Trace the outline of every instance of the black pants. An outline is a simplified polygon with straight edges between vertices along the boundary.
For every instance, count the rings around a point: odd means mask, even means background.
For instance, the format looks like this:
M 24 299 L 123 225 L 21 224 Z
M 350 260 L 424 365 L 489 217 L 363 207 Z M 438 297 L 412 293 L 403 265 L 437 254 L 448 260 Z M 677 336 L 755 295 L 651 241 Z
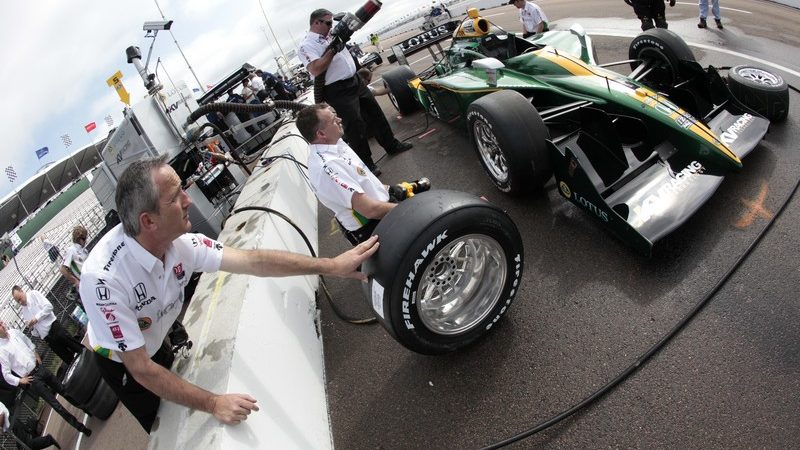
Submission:
M 56 440 L 49 434 L 42 436 L 38 436 L 36 429 L 36 424 L 34 420 L 28 419 L 21 423 L 17 420 L 12 419 L 13 423 L 11 427 L 13 434 L 29 448 L 32 450 L 38 450 L 53 446 L 60 447 Z
M 73 337 L 65 330 L 57 319 L 52 325 L 47 336 L 43 339 L 49 346 L 59 357 L 65 363 L 69 364 L 75 359 L 75 353 L 81 352 L 84 347 Z
M 337 220 L 345 236 L 352 245 L 355 246 L 368 239 L 372 234 L 375 228 L 380 221 L 374 219 L 370 219 L 368 223 L 360 228 L 354 231 L 349 231 Z
M 127 370 L 123 364 L 112 360 L 95 353 L 95 358 L 102 377 L 117 395 L 123 404 L 139 422 L 145 431 L 149 433 L 155 420 L 160 402 L 160 398 L 137 382 Z M 170 370 L 174 357 L 169 346 L 165 342 L 159 350 L 150 360 Z
M 653 22 L 655 19 L 655 26 L 661 28 L 667 28 L 667 24 L 665 16 L 665 4 L 663 0 L 633 0 L 632 4 L 635 14 L 639 17 L 642 22 L 642 26 L 643 31 L 650 28 L 653 28 Z
M 367 128 L 382 147 L 389 153 L 393 153 L 399 144 L 393 133 L 383 112 L 372 94 L 357 74 L 354 77 L 325 86 L 323 99 L 335 109 L 338 116 L 342 119 L 345 136 L 347 141 L 350 146 L 370 170 L 374 169 L 375 165 L 369 146 Z
M 63 407 L 56 398 L 54 392 L 63 395 L 64 393 L 64 387 L 53 374 L 44 367 L 39 365 L 31 372 L 32 380 L 30 384 L 21 386 L 35 399 L 41 398 L 46 401 L 52 408 L 57 413 L 68 423 L 73 427 L 79 431 L 83 431 L 87 429 L 79 420 Z

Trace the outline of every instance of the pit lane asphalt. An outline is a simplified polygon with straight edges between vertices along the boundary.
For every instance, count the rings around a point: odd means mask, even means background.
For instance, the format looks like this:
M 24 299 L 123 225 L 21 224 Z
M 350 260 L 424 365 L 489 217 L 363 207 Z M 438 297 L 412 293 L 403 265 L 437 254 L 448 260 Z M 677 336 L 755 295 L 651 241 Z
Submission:
M 744 160 L 744 170 L 728 176 L 710 201 L 688 222 L 655 246 L 653 258 L 641 257 L 604 230 L 588 214 L 560 198 L 552 179 L 545 195 L 510 199 L 495 189 L 484 174 L 464 130 L 431 119 L 426 137 L 410 139 L 415 149 L 380 162 L 385 184 L 429 176 L 434 187 L 461 190 L 484 196 L 507 211 L 522 232 L 526 265 L 520 292 L 500 325 L 475 346 L 453 354 L 434 357 L 415 354 L 396 343 L 379 325 L 355 326 L 339 321 L 321 298 L 328 397 L 335 447 L 349 449 L 475 449 L 514 435 L 572 406 L 615 377 L 669 331 L 727 271 L 775 213 L 799 177 L 800 97 L 793 91 L 788 121 L 774 125 L 760 146 Z M 794 199 L 755 251 L 700 314 L 678 336 L 630 378 L 598 402 L 557 425 L 509 448 L 796 448 L 800 437 L 800 325 L 798 253 L 800 246 L 798 198 Z M 670 27 L 689 41 L 743 53 L 798 71 L 796 55 L 800 40 L 796 27 L 799 11 L 763 2 L 725 1 L 722 6 L 754 11 L 754 15 L 723 10 L 726 30 L 696 30 L 696 3 L 667 8 Z M 593 12 L 610 17 L 586 17 L 585 2 L 538 1 L 561 30 L 578 21 L 588 28 L 633 35 L 639 30 L 624 2 L 593 1 Z M 357 281 L 327 280 L 337 303 L 353 316 L 370 313 Z M 330 226 L 330 213 L 320 205 L 320 254 L 331 255 L 349 248 L 344 238 Z M 400 118 L 384 96 L 380 101 L 399 138 L 423 131 L 426 121 L 422 113 Z M 628 38 L 595 35 L 594 39 L 602 62 L 627 59 Z M 699 63 L 730 66 L 748 59 L 704 48 L 694 48 Z M 516 31 L 515 9 L 509 6 L 483 12 L 502 27 Z M 781 71 L 788 82 L 800 87 L 800 77 Z M 372 144 L 375 157 L 384 155 L 379 146 Z M 408 58 L 412 62 L 425 56 L 426 52 Z M 376 73 L 392 68 L 385 63 Z

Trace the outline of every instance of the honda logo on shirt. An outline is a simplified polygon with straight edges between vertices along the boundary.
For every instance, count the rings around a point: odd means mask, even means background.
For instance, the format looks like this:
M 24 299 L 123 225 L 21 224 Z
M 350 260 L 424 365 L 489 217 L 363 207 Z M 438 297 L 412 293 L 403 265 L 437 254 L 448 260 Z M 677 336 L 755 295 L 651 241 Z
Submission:
M 98 300 L 102 301 L 106 301 L 109 300 L 109 292 L 107 287 L 103 286 L 100 286 L 96 288 L 96 292 Z
M 137 297 L 138 301 L 142 301 L 146 299 L 147 298 L 147 294 L 145 286 L 143 283 L 138 283 L 138 284 L 134 286 L 134 291 Z

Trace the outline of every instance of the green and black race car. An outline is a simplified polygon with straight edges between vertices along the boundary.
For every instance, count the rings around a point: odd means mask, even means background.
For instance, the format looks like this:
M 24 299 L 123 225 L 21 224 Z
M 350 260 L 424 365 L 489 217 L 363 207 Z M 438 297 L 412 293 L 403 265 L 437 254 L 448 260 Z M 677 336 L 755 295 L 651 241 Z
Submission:
M 789 105 L 788 86 L 779 75 L 753 66 L 738 66 L 729 70 L 726 81 L 714 67 L 701 68 L 683 39 L 666 29 L 651 29 L 634 38 L 629 47 L 629 60 L 599 65 L 590 39 L 579 25 L 567 30 L 551 31 L 526 41 L 491 24 L 473 9 L 453 34 L 452 44 L 443 58 L 418 75 L 405 65 L 383 75 L 392 102 L 402 114 L 421 108 L 442 121 L 465 124 L 484 170 L 500 190 L 513 195 L 538 190 L 554 175 L 561 195 L 587 212 L 636 249 L 648 255 L 654 243 L 682 224 L 711 197 L 727 173 L 743 168 L 741 159 L 757 146 L 772 122 L 785 119 Z M 625 76 L 606 67 L 630 65 L 632 72 Z

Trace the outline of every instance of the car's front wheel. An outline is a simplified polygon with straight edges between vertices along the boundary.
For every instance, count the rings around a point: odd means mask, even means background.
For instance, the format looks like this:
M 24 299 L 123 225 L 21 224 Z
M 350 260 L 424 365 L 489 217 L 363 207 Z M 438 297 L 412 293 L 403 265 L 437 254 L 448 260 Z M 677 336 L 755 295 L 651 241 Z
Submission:
M 631 68 L 635 69 L 641 64 L 648 64 L 649 71 L 635 78 L 657 90 L 662 90 L 674 86 L 685 78 L 681 70 L 681 61 L 694 62 L 695 56 L 684 40 L 674 32 L 661 28 L 652 28 L 636 36 L 629 45 L 629 59 L 637 61 L 631 63 Z
M 519 288 L 523 267 L 523 246 L 518 230 L 506 213 L 484 200 L 462 192 L 441 190 L 422 193 L 402 202 L 381 221 L 373 232 L 381 237 L 381 247 L 374 257 L 364 263 L 363 270 L 370 278 L 367 286 L 370 303 L 379 321 L 396 340 L 409 349 L 424 354 L 439 354 L 454 351 L 472 343 L 487 333 L 507 311 Z
M 401 114 L 408 114 L 414 112 L 419 108 L 419 104 L 416 99 L 413 91 L 408 82 L 417 77 L 414 72 L 408 65 L 400 65 L 400 66 L 382 75 L 384 86 L 388 88 L 390 101 Z
M 512 195 L 518 195 L 540 189 L 553 173 L 547 150 L 548 131 L 534 106 L 518 92 L 505 90 L 494 92 L 475 101 L 468 108 L 467 121 L 471 139 L 483 168 L 498 189 Z

